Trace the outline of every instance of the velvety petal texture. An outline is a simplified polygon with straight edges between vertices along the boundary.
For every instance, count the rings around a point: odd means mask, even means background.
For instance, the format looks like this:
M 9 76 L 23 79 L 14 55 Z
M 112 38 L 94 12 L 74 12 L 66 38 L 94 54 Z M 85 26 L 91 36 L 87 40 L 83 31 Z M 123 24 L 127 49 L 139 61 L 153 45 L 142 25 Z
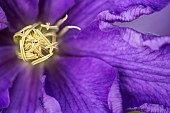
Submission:
M 8 27 L 13 28 L 10 30 L 17 31 L 22 28 L 26 25 L 35 23 L 36 20 L 38 15 L 38 9 L 39 11 L 38 6 L 39 0 L 0 0 L 0 5 L 4 11 L 7 17 L 7 21 L 8 19 L 10 26 Z
M 9 105 L 10 101 L 9 93 L 8 88 L 7 90 L 1 91 L 0 92 L 1 93 L 0 96 L 0 105 L 1 109 L 5 108 Z
M 45 91 L 46 89 L 47 94 L 55 98 L 59 103 L 61 107 L 62 112 L 65 113 L 111 113 L 111 112 L 108 107 L 108 95 L 111 88 L 111 86 L 114 80 L 117 75 L 117 71 L 114 69 L 109 65 L 104 62 L 94 58 L 85 58 L 67 57 L 57 58 L 56 56 L 56 62 L 53 61 L 53 69 L 46 69 L 48 70 L 46 73 L 47 76 L 45 84 L 46 84 Z
M 38 67 L 31 68 L 33 67 L 28 67 L 28 64 L 24 64 L 19 66 L 25 67 L 18 73 L 18 75 L 16 79 L 13 84 L 13 85 L 10 90 L 10 95 L 11 101 L 9 107 L 6 109 L 4 109 L 3 113 L 34 113 L 37 108 L 38 104 L 38 98 L 40 97 L 41 87 L 40 88 L 41 84 L 40 78 L 43 72 L 42 68 L 38 66 Z
M 9 29 L 2 29 L 4 30 L 0 30 L 0 47 L 3 46 L 15 46 L 13 40 L 13 33 L 11 33 L 7 30 Z
M 114 81 L 108 96 L 108 101 L 109 107 L 112 111 L 112 113 L 123 113 L 122 96 L 120 90 L 120 85 L 119 76 L 117 75 Z
M 7 27 L 8 25 L 7 19 L 5 14 L 2 8 L 0 6 L 0 21 L 1 19 L 0 24 L 0 30 L 1 30 Z
M 170 87 L 168 87 L 170 83 L 170 36 L 158 36 L 150 34 L 143 34 L 138 32 L 133 29 L 113 25 L 114 22 L 129 22 L 134 20 L 143 15 L 148 15 L 160 10 L 166 6 L 169 2 L 169 0 L 127 0 L 122 1 L 114 0 L 30 0 L 0 0 L 0 19 L 3 19 L 0 23 L 0 30 L 5 29 L 0 32 L 1 37 L 0 46 L 0 74 L 0 112 L 7 113 L 40 113 L 44 112 L 51 113 L 113 113 L 119 113 L 126 112 L 130 110 L 139 110 L 143 112 L 169 112 L 170 106 L 170 100 L 169 96 L 170 92 Z M 68 14 L 68 18 L 61 28 L 62 28 L 66 25 L 75 25 L 83 29 L 79 32 L 73 30 L 59 40 L 60 46 L 60 56 L 55 56 L 49 60 L 50 63 L 45 63 L 45 88 L 42 88 L 41 76 L 43 75 L 43 65 L 32 67 L 25 63 L 21 63 L 20 60 L 16 60 L 15 48 L 1 47 L 8 43 L 5 37 L 11 38 L 10 34 L 6 33 L 7 19 L 9 23 L 9 30 L 14 33 L 28 24 L 32 24 L 38 21 L 44 22 L 49 22 L 53 24 L 60 18 L 66 15 L 64 14 Z M 74 35 L 70 35 L 69 33 L 74 33 Z M 5 13 L 7 17 L 6 20 Z
M 9 89 L 12 85 L 12 83 L 17 74 L 19 70 L 18 60 L 13 60 L 16 59 L 14 48 L 10 47 L 4 47 L 2 48 L 1 46 L 0 51 L 0 60 L 1 58 L 0 63 L 0 109 L 2 109 L 8 107 L 9 103 L 10 103 L 9 90 Z
M 74 4 L 74 0 L 40 0 L 39 6 L 40 10 L 39 17 L 40 15 L 40 20 L 43 22 L 51 22 L 49 23 L 53 24 L 60 18 L 65 15 L 66 15 L 66 13 L 70 7 L 72 7 Z
M 132 6 L 141 4 L 147 6 L 151 7 L 153 10 L 158 11 L 165 7 L 169 2 L 169 0 L 132 0 L 134 1 L 128 0 L 121 1 L 117 0 L 114 0 L 114 5 L 113 9 L 116 11 L 121 12 L 122 10 L 126 10 L 127 7 L 131 7 Z
M 170 112 L 170 108 L 163 106 L 164 105 L 150 104 L 144 103 L 144 104 L 138 107 L 130 108 L 128 109 L 132 111 L 132 110 L 136 110 L 147 113 L 169 113 Z M 132 113 L 134 112 L 129 112 Z
M 144 15 L 140 17 L 133 21 L 129 22 L 115 22 L 114 25 L 117 25 L 123 27 L 127 27 L 132 28 L 143 33 L 148 33 L 148 32 L 152 34 L 163 35 L 161 36 L 165 35 L 163 36 L 168 35 L 170 35 L 170 30 L 169 32 L 170 26 L 170 21 L 169 23 L 170 17 L 170 5 L 169 3 L 166 7 L 159 11 L 149 15 Z
M 170 38 L 169 36 L 156 36 L 149 34 L 142 34 L 132 29 L 126 28 L 121 28 L 105 22 L 101 22 L 97 21 L 92 24 L 84 30 L 76 37 L 69 38 L 63 41 L 61 48 L 67 55 L 82 56 L 92 56 L 104 60 L 112 65 L 112 66 L 117 67 L 120 75 L 119 81 L 123 102 L 123 107 L 126 108 L 138 106 L 142 105 L 144 103 L 156 104 L 165 106 L 170 108 L 170 100 L 169 95 L 170 89 L 168 86 L 170 82 L 170 46 L 169 42 Z
M 102 20 L 111 22 L 115 22 L 115 20 L 120 21 L 131 21 L 135 19 L 139 16 L 145 14 L 150 14 L 156 11 L 158 11 L 165 7 L 167 4 L 168 6 L 169 0 L 132 0 L 134 1 L 128 0 L 121 1 L 117 0 L 114 0 L 113 6 L 111 10 L 108 10 L 101 12 L 99 16 L 97 17 Z
M 81 28 L 82 29 L 83 29 L 93 21 L 101 11 L 108 10 L 110 10 L 111 7 L 113 7 L 113 1 L 115 0 L 76 0 L 76 3 L 73 8 L 72 7 L 68 13 L 68 19 L 65 24 L 66 25 L 75 25 Z
M 34 112 L 37 113 L 62 113 L 61 110 L 61 108 L 58 102 L 55 98 L 48 95 L 46 93 L 44 89 L 45 82 L 44 84 L 45 80 L 45 75 L 41 77 L 42 88 L 42 92 L 40 98 L 39 96 L 40 104 L 36 111 Z
M 44 91 L 41 98 L 39 99 L 41 99 L 41 103 L 42 105 L 37 109 L 35 113 L 62 113 L 60 106 L 57 100 L 54 98 L 46 94 L 45 91 Z

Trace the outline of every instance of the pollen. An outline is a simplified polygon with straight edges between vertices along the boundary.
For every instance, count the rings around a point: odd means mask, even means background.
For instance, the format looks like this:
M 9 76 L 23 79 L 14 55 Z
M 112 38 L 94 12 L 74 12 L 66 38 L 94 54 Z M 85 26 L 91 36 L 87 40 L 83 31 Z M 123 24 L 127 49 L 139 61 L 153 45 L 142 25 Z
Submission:
M 59 27 L 67 20 L 68 16 L 66 15 L 63 19 L 59 20 L 55 25 L 50 25 L 50 23 L 43 24 L 41 23 L 36 23 L 32 25 L 29 25 L 20 30 L 21 31 L 16 32 L 14 36 L 13 35 L 14 41 L 18 46 L 18 49 L 16 53 L 19 59 L 22 59 L 23 61 L 31 63 L 33 65 L 35 65 L 45 61 L 51 57 L 52 57 L 55 52 L 55 51 L 59 51 L 58 45 L 58 38 L 63 36 L 69 29 L 76 29 L 81 30 L 79 27 L 75 26 L 66 26 L 62 29 L 60 31 Z

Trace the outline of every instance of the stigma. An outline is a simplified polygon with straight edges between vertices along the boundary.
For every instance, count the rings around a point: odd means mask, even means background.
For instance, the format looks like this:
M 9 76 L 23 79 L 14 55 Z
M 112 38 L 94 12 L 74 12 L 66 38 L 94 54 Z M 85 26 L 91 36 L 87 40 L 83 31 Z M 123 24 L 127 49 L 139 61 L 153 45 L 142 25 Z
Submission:
M 29 25 L 20 30 L 21 31 L 16 32 L 14 36 L 13 35 L 14 41 L 18 46 L 18 49 L 16 53 L 19 59 L 21 59 L 26 62 L 30 63 L 33 65 L 35 65 L 45 61 L 51 57 L 52 57 L 55 51 L 58 51 L 58 38 L 63 36 L 69 29 L 76 29 L 81 30 L 79 27 L 75 26 L 66 26 L 62 29 L 60 31 L 59 27 L 67 20 L 68 16 L 66 15 L 63 19 L 59 20 L 55 25 L 50 25 L 50 23 L 43 24 L 41 23 L 36 23 L 32 25 Z

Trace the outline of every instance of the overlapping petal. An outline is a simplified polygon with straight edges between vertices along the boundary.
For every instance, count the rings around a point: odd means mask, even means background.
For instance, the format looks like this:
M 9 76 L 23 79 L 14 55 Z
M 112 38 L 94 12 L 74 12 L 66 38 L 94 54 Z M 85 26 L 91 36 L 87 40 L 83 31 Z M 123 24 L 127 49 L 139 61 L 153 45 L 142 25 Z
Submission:
M 69 18 L 68 19 L 66 23 L 66 25 L 74 25 L 78 26 L 83 29 L 84 28 L 88 25 L 95 19 L 96 19 L 97 16 L 101 11 L 108 10 L 112 7 L 113 7 L 113 0 L 79 0 L 79 1 L 77 0 L 76 3 L 76 5 L 71 9 L 70 10 L 68 13 Z
M 110 113 L 111 111 L 109 110 L 108 103 L 108 95 L 112 84 L 117 74 L 116 70 L 112 68 L 113 67 L 104 62 L 94 58 L 88 58 L 64 57 L 56 58 L 56 62 L 53 65 L 53 69 L 48 69 L 46 75 L 48 75 L 46 79 L 46 90 L 47 94 L 55 98 L 59 103 L 61 107 L 63 113 Z
M 162 105 L 157 104 L 153 104 L 143 103 L 145 104 L 140 105 L 142 106 L 131 108 L 128 109 L 132 111 L 133 110 L 135 110 L 136 112 L 136 110 L 147 113 L 169 113 L 170 112 L 170 108 L 166 107 Z M 137 113 L 135 112 L 128 112 L 131 113 Z
M 168 35 L 170 35 L 169 28 L 170 30 L 170 22 L 169 24 L 170 16 L 170 4 L 167 5 L 167 6 L 160 11 L 149 15 L 144 15 L 140 17 L 133 21 L 129 22 L 116 22 L 113 24 L 123 27 L 127 27 L 132 28 L 143 33 L 148 33 L 148 32 L 152 34 L 163 35 L 161 36 L 165 35 L 163 36 Z
M 39 0 L 0 0 L 0 5 L 4 11 L 7 17 L 7 21 L 8 19 L 10 26 L 8 27 L 12 28 L 12 30 L 16 31 L 22 28 L 26 25 L 35 23 L 36 20 L 38 15 L 38 10 L 39 10 L 38 6 Z
M 7 27 L 8 25 L 6 24 L 8 24 L 6 16 L 2 8 L 0 6 L 0 21 L 1 19 L 0 24 L 0 30 L 1 30 Z
M 117 0 L 114 0 L 113 6 L 111 10 L 107 10 L 100 13 L 98 16 L 100 20 L 112 22 L 119 21 L 131 21 L 135 19 L 141 15 L 146 14 L 150 14 L 154 12 L 159 11 L 167 5 L 168 5 L 169 1 L 170 0 L 132 0 L 134 1 L 128 0 L 121 1 Z
M 16 56 L 14 55 L 15 51 L 14 51 L 15 49 L 11 47 L 2 47 L 4 48 L 0 48 L 0 60 L 1 58 L 0 63 L 0 109 L 2 109 L 8 107 L 8 106 L 10 102 L 9 91 L 8 91 L 9 89 L 12 85 L 12 83 L 17 74 L 19 70 L 19 65 L 17 63 L 19 62 L 16 60 Z
M 15 80 L 11 89 L 10 90 L 10 95 L 11 101 L 9 107 L 2 112 L 7 113 L 20 113 L 18 112 L 25 113 L 34 113 L 37 108 L 39 100 L 38 98 L 40 97 L 42 87 L 40 87 L 41 85 L 40 77 L 42 76 L 43 70 L 42 68 L 38 66 L 33 68 L 23 64 L 23 65 L 21 66 L 25 68 L 21 70 L 17 76 L 16 80 Z
M 164 110 L 169 110 L 170 104 L 170 100 L 169 96 L 170 90 L 168 86 L 170 82 L 169 76 L 170 74 L 170 45 L 170 36 L 157 36 L 149 34 L 143 34 L 128 28 L 121 28 L 105 22 L 94 21 L 96 22 L 90 24 L 96 17 L 99 14 L 98 18 L 103 21 L 116 22 L 128 22 L 133 20 L 144 14 L 149 14 L 160 10 L 168 4 L 169 0 L 143 0 L 145 1 L 137 0 L 131 2 L 130 0 L 120 1 L 104 0 L 100 1 L 94 0 L 82 0 L 80 1 L 76 1 L 76 5 L 68 12 L 69 17 L 65 25 L 76 25 L 84 29 L 77 37 L 71 37 L 63 38 L 60 48 L 64 55 L 73 55 L 78 57 L 68 58 L 56 58 L 58 64 L 53 64 L 56 70 L 48 69 L 46 83 L 46 89 L 47 95 L 43 99 L 53 100 L 56 104 L 58 100 L 60 106 L 57 103 L 55 108 L 51 108 L 47 105 L 47 109 L 54 111 L 58 108 L 67 113 L 74 112 L 104 113 L 105 112 L 121 112 L 125 109 L 134 108 L 140 108 L 145 102 L 145 112 L 150 108 L 155 108 L 155 105 Z M 39 12 L 43 12 L 45 15 L 39 15 L 43 22 L 49 21 L 53 23 L 73 5 L 73 0 L 70 4 L 65 1 L 41 1 L 39 5 L 37 0 L 32 1 L 18 0 L 13 1 L 7 0 L 6 1 L 0 0 L 0 3 L 7 16 L 11 26 L 16 30 L 21 28 L 25 25 L 30 24 L 36 21 L 38 14 L 38 7 L 41 6 Z M 35 112 L 39 95 L 40 85 L 40 75 L 42 75 L 42 69 L 36 68 L 33 69 L 29 68 L 26 73 L 20 72 L 10 91 L 11 101 L 9 108 L 5 109 L 4 112 Z M 3 81 L 3 85 L 7 84 L 6 88 L 2 86 L 1 89 L 0 102 L 1 108 L 7 107 L 9 104 L 9 94 L 8 90 L 13 80 L 13 78 L 8 77 L 7 82 Z M 11 71 L 12 74 L 6 74 L 6 69 L 12 65 L 5 64 L 6 57 L 1 63 L 5 65 L 2 68 L 2 75 L 11 75 L 16 76 L 16 74 Z M 117 67 L 120 77 L 112 67 L 112 66 Z M 90 58 L 79 58 L 79 56 L 87 56 Z M 60 3 L 61 7 L 57 5 L 57 2 Z M 89 27 L 85 28 L 90 23 Z M 55 13 L 59 11 L 62 13 Z M 45 104 L 52 104 L 47 102 Z M 110 65 L 106 64 L 107 61 Z M 97 59 L 90 57 L 96 57 Z M 23 89 L 20 93 L 20 89 Z M 24 106 L 19 106 L 21 104 Z
M 40 0 L 39 6 L 40 10 L 39 12 L 40 20 L 43 22 L 51 22 L 49 23 L 53 24 L 59 19 L 63 16 L 65 15 L 65 14 L 69 9 L 71 7 L 74 5 L 74 0 Z
M 162 105 L 170 108 L 170 100 L 169 95 L 170 89 L 168 86 L 170 82 L 170 46 L 169 44 L 170 40 L 170 36 L 156 36 L 149 34 L 142 34 L 132 29 L 126 28 L 121 28 L 108 23 L 96 21 L 79 34 L 79 36 L 70 38 L 67 40 L 63 40 L 63 50 L 67 55 L 88 56 L 95 57 L 104 60 L 112 65 L 112 66 L 117 67 L 120 75 L 120 84 L 121 92 L 123 100 L 123 107 L 127 108 L 130 107 L 140 106 L 144 103 L 148 103 Z
M 9 29 L 4 29 L 0 31 L 0 47 L 3 46 L 14 46 L 13 37 L 13 33 L 11 33 L 7 30 Z
M 54 98 L 46 94 L 44 90 L 42 94 L 42 96 L 40 98 L 41 104 L 38 108 L 35 113 L 62 113 L 61 110 L 60 106 L 57 100 Z
M 123 113 L 124 111 L 123 107 L 122 103 L 123 105 L 122 98 L 122 97 L 120 89 L 120 85 L 119 76 L 117 75 L 112 85 L 111 89 L 109 93 L 108 99 L 108 103 L 109 107 L 112 111 L 112 113 Z
M 55 98 L 48 95 L 46 93 L 44 89 L 45 83 L 45 76 L 44 74 L 41 78 L 42 87 L 42 91 L 40 97 L 39 96 L 40 103 L 38 107 L 35 112 L 36 113 L 62 113 L 61 110 L 61 108 L 58 102 Z

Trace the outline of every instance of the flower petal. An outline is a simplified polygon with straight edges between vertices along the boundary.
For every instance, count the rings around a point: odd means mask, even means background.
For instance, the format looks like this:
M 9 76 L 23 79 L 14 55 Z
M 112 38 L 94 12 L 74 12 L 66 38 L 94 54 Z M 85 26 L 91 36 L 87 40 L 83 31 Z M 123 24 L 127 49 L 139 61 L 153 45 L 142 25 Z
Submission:
M 69 8 L 73 6 L 74 4 L 74 0 L 40 0 L 40 6 L 39 4 L 40 10 L 40 15 L 39 15 L 41 20 L 39 21 L 46 22 L 51 22 L 49 23 L 53 24 L 67 12 Z
M 109 107 L 112 111 L 112 113 L 123 113 L 123 112 L 122 97 L 121 97 L 119 81 L 119 76 L 116 76 L 115 80 L 114 80 L 113 84 L 109 93 L 108 100 Z
M 9 91 L 7 90 L 3 90 L 5 91 L 0 91 L 0 106 L 1 110 L 2 108 L 6 108 L 9 104 L 10 102 Z
M 150 9 L 150 13 L 153 13 L 153 11 L 157 11 L 160 10 L 168 4 L 169 0 L 134 0 L 136 1 L 126 0 L 122 1 L 116 0 L 80 0 L 82 1 L 77 1 L 77 2 L 76 6 L 72 8 L 68 14 L 69 16 L 68 21 L 68 25 L 75 25 L 81 27 L 79 28 L 83 28 L 90 24 L 96 17 L 100 12 L 99 18 L 106 21 L 111 21 L 115 14 L 119 14 L 119 13 L 124 11 L 126 12 L 128 8 L 132 9 L 130 11 L 128 10 L 129 17 L 135 13 L 143 13 L 144 15 L 144 10 L 145 10 L 147 14 Z M 137 11 L 136 8 L 137 7 L 140 6 L 142 11 L 141 12 L 139 7 Z M 132 10 L 133 8 L 134 5 L 134 10 Z
M 61 110 L 60 106 L 57 100 L 54 98 L 46 94 L 45 89 L 44 91 L 44 87 L 45 83 L 44 85 L 45 77 L 46 76 L 42 76 L 41 83 L 42 81 L 42 87 L 43 85 L 42 89 L 42 93 L 40 98 L 39 96 L 40 102 L 41 102 L 39 107 L 37 109 L 35 113 L 62 113 Z
M 81 28 L 82 29 L 86 27 L 88 25 L 94 20 L 95 20 L 98 14 L 102 11 L 110 9 L 112 7 L 113 3 L 114 0 L 109 0 L 111 1 L 107 0 L 80 0 L 82 1 L 77 1 L 76 5 L 72 8 L 68 14 L 68 20 L 66 22 L 67 25 L 75 25 Z
M 170 21 L 169 23 L 170 17 L 170 4 L 167 5 L 167 6 L 160 11 L 150 15 L 144 15 L 135 20 L 131 22 L 123 22 L 125 23 L 119 22 L 117 22 L 114 24 L 122 27 L 127 27 L 132 28 L 143 33 L 148 33 L 148 32 L 153 34 L 162 35 L 170 35 L 169 28 L 170 30 Z
M 81 56 L 87 56 L 96 57 L 100 59 L 104 60 L 109 63 L 113 66 L 118 68 L 120 75 L 120 84 L 123 101 L 123 105 L 125 108 L 139 106 L 145 103 L 157 104 L 166 106 L 170 108 L 170 99 L 169 97 L 170 87 L 168 87 L 170 80 L 170 36 L 157 36 L 149 34 L 142 34 L 131 29 L 127 28 L 122 28 L 103 22 L 95 22 L 81 32 L 78 37 L 73 37 L 63 41 L 63 51 L 68 55 Z M 65 50 L 64 48 L 65 44 Z
M 34 113 L 36 109 L 38 101 L 39 101 L 38 98 L 40 96 L 41 90 L 41 85 L 40 76 L 42 75 L 43 71 L 42 67 L 41 66 L 33 67 L 29 67 L 28 65 L 24 65 L 24 67 L 24 68 L 18 75 L 18 76 L 13 84 L 13 86 L 10 91 L 11 102 L 8 108 L 3 110 L 6 113 L 20 113 L 18 112 L 25 113 Z M 23 66 L 23 65 L 19 65 L 22 66 Z
M 7 23 L 8 24 L 6 16 L 2 8 L 0 6 L 0 21 L 1 19 L 0 24 L 0 30 L 1 30 L 7 27 Z
M 11 46 L 9 45 L 14 46 L 13 37 L 13 33 L 11 33 L 6 29 L 2 29 L 4 30 L 0 30 L 0 46 Z
M 147 15 L 152 13 L 156 11 L 158 11 L 165 7 L 169 2 L 169 0 L 133 0 L 135 1 L 127 0 L 122 1 L 116 0 L 114 0 L 113 6 L 114 6 L 112 10 L 109 10 L 101 12 L 98 17 L 100 18 L 100 20 L 112 22 L 119 21 L 131 21 L 144 14 L 148 14 Z
M 47 76 L 45 84 L 46 84 L 45 91 L 46 89 L 47 94 L 53 97 L 58 101 L 59 101 L 60 107 L 61 105 L 62 112 L 67 113 L 106 113 L 110 112 L 107 102 L 108 96 L 109 91 L 117 73 L 111 66 L 102 61 L 92 58 L 67 58 L 61 57 L 63 58 L 56 58 L 56 63 L 52 65 L 53 69 L 49 67 L 47 72 L 46 74 Z
M 41 98 L 42 106 L 37 109 L 35 113 L 45 113 L 43 112 L 47 113 L 45 112 L 50 113 L 62 113 L 61 110 L 60 106 L 57 100 L 54 98 L 48 95 L 44 92 L 43 93 L 43 94 Z
M 14 59 L 16 59 L 16 55 L 15 52 L 16 48 L 11 46 L 12 47 L 8 46 L 3 46 L 5 47 L 1 47 L 0 50 L 0 57 L 1 61 L 0 59 L 0 65 L 2 65 L 9 60 Z
M 148 104 L 146 103 L 138 107 L 132 108 L 129 109 L 133 110 L 137 111 L 135 110 L 147 113 L 169 113 L 170 112 L 170 108 L 160 105 L 154 104 Z M 132 113 L 134 112 L 130 112 L 128 113 Z
M 0 63 L 0 109 L 6 108 L 9 105 L 10 101 L 9 92 L 8 90 L 11 86 L 13 81 L 17 74 L 19 70 L 18 60 L 16 60 L 16 56 L 13 55 L 13 53 L 15 53 L 14 49 L 11 47 L 2 47 L 4 48 L 0 48 L 0 60 L 1 58 Z
M 7 18 L 10 24 L 10 28 L 12 28 L 12 30 L 18 30 L 22 28 L 26 25 L 34 23 L 36 21 L 38 14 L 38 6 L 39 0 L 28 0 L 30 1 L 26 0 L 0 0 L 0 4 L 2 8 L 5 12 L 5 13 L 7 16 Z

